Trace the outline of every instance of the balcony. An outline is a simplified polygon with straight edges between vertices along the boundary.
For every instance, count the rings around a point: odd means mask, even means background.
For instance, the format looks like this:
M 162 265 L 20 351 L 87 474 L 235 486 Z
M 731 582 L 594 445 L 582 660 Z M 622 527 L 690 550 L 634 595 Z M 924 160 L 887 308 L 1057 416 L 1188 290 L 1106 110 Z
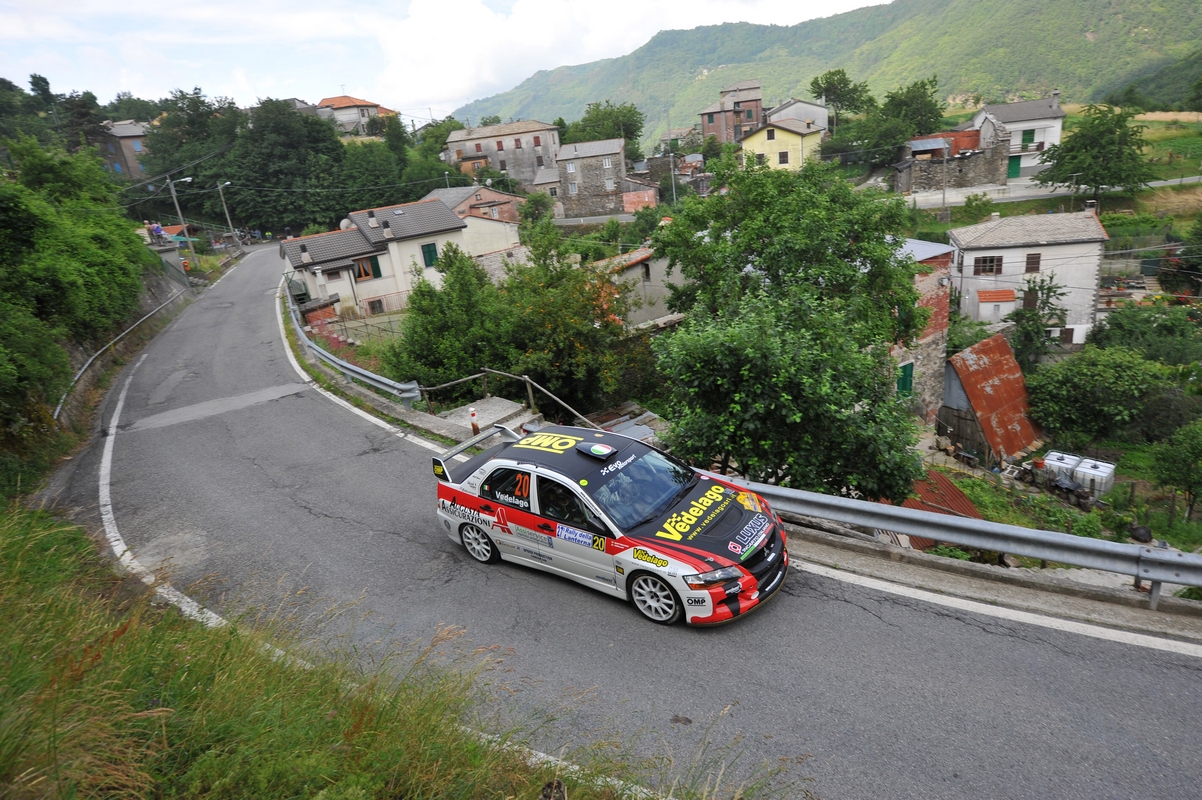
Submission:
M 1009 151 L 1010 155 L 1020 155 L 1026 153 L 1037 153 L 1043 151 L 1046 143 L 1041 141 L 1041 142 L 1022 143 L 1017 145 L 1012 144 Z

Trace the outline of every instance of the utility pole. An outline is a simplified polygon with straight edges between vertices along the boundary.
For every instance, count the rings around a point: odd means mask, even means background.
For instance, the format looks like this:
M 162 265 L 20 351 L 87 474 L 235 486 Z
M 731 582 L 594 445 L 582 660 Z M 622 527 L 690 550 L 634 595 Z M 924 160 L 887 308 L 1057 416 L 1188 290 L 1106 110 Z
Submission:
M 191 238 L 188 234 L 188 226 L 186 221 L 182 215 L 174 187 L 174 183 L 179 182 L 192 182 L 192 177 L 186 177 L 181 179 L 175 180 L 168 179 L 168 183 L 174 206 L 181 223 L 182 232 L 192 258 L 192 263 L 198 265 L 198 261 L 195 250 L 192 244 Z
M 1077 190 L 1077 179 L 1083 173 L 1077 172 L 1079 173 L 1074 173 L 1069 176 L 1072 180 L 1073 186 L 1073 192 L 1070 198 L 1070 207 L 1069 212 L 1072 213 L 1074 207 L 1075 197 Z
M 670 125 L 670 118 L 668 108 L 664 107 L 667 125 L 667 139 L 668 151 L 670 162 L 670 178 L 672 186 L 673 200 L 673 205 L 677 205 L 677 196 L 674 165 L 674 157 L 672 145 L 672 133 Z
M 947 211 L 946 197 L 947 183 L 947 164 L 949 156 L 949 145 L 946 139 L 944 139 L 943 152 L 943 180 L 942 203 L 942 210 Z
M 230 232 L 234 242 L 238 242 L 238 237 L 233 227 L 223 193 L 223 187 L 226 186 L 231 185 L 231 181 L 227 181 L 218 185 L 219 194 Z

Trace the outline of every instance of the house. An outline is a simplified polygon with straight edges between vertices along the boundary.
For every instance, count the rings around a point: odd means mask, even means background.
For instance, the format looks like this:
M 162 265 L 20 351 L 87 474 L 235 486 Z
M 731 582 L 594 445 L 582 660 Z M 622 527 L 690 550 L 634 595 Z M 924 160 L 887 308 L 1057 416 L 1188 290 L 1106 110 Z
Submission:
M 1006 127 L 1011 135 L 1007 174 L 1009 178 L 1027 177 L 1042 171 L 1047 166 L 1039 162 L 1040 155 L 1048 146 L 1060 144 L 1064 117 L 1067 113 L 1060 107 L 1060 92 L 1056 89 L 1049 98 L 1012 103 L 987 105 L 978 111 L 971 120 L 957 127 L 957 130 L 982 129 L 987 115 Z
M 668 259 L 655 257 L 651 248 L 647 247 L 596 262 L 610 273 L 615 283 L 633 282 L 635 294 L 642 304 L 629 312 L 625 320 L 628 326 L 637 326 L 663 319 L 671 314 L 665 305 L 669 292 L 667 285 L 668 269 Z
M 896 192 L 905 193 L 965 188 L 986 185 L 1004 185 L 1007 181 L 1010 134 L 1006 128 L 988 115 L 981 128 L 961 131 L 942 132 L 910 140 L 904 147 L 902 160 L 894 165 L 893 185 Z
M 428 193 L 422 200 L 436 199 L 443 202 L 462 218 L 469 216 L 515 223 L 520 222 L 519 209 L 525 201 L 524 197 L 496 190 L 488 186 L 476 186 L 440 188 Z
M 996 217 L 990 221 L 948 231 L 950 244 L 955 248 L 955 279 L 961 299 L 961 312 L 974 319 L 992 323 L 999 322 L 1022 301 L 1034 303 L 1034 298 L 1022 297 L 1027 276 L 1050 275 L 1067 294 L 1058 301 L 1068 312 L 1064 328 L 1051 331 L 1065 344 L 1083 343 L 1095 320 L 1102 253 L 1108 235 L 1092 210 L 1073 213 Z
M 369 119 L 380 115 L 380 107 L 376 103 L 345 95 L 323 98 L 317 105 L 319 116 L 327 116 L 331 115 L 336 125 L 342 132 L 349 133 L 365 134 L 367 123 Z M 327 109 L 323 114 L 322 109 Z
M 334 313 L 349 313 L 367 316 L 402 309 L 415 281 L 415 272 L 437 285 L 442 280 L 435 267 L 447 245 L 454 244 L 466 250 L 464 232 L 468 224 L 439 200 L 424 200 L 406 204 L 351 212 L 339 231 L 288 239 L 281 242 L 282 256 L 303 281 L 313 304 L 332 307 Z
M 147 126 L 133 120 L 124 120 L 116 122 L 108 121 L 102 123 L 102 135 L 99 148 L 106 169 L 116 174 L 133 179 L 139 179 L 145 176 L 139 159 L 146 153 L 144 142 Z
M 747 129 L 759 126 L 763 120 L 763 113 L 761 83 L 757 80 L 747 80 L 722 89 L 719 100 L 701 111 L 701 136 L 703 141 L 712 135 L 717 137 L 718 141 L 724 143 L 737 141 Z
M 666 153 L 679 150 L 682 145 L 700 145 L 700 135 L 695 127 L 671 128 L 658 138 L 661 152 Z
M 627 188 L 624 184 L 626 176 L 625 141 L 621 138 L 569 144 L 559 148 L 556 158 L 559 179 L 557 198 L 562 205 L 564 217 L 579 217 L 613 215 L 623 213 L 625 206 L 623 195 Z
M 944 365 L 947 343 L 951 281 L 951 267 L 954 248 L 948 245 L 912 239 L 904 239 L 899 253 L 912 259 L 919 268 L 914 276 L 914 284 L 920 295 L 917 307 L 930 309 L 930 317 L 924 329 L 908 347 L 894 346 L 892 355 L 899 365 L 898 394 L 913 396 L 918 414 L 928 423 L 933 422 L 942 401 L 944 389 Z
M 447 163 L 455 165 L 466 174 L 472 174 L 483 166 L 488 166 L 506 174 L 524 186 L 533 186 L 539 168 L 554 167 L 559 131 L 555 125 L 529 120 L 452 131 L 448 136 L 443 157 Z
M 745 163 L 766 164 L 775 169 L 799 171 L 804 160 L 816 160 L 821 140 L 826 130 L 804 121 L 785 118 L 775 122 L 770 122 L 759 127 L 748 129 L 739 141 Z
M 775 122 L 787 119 L 810 123 L 817 128 L 829 129 L 829 111 L 826 105 L 820 102 L 815 102 L 791 98 L 767 112 L 765 116 L 767 122 Z
M 946 365 L 943 404 L 937 419 L 937 434 L 948 436 L 957 447 L 975 454 L 987 465 L 1018 457 L 1039 445 L 1040 432 L 1030 418 L 1028 398 L 1024 377 L 1005 338 L 999 333 L 949 358 Z

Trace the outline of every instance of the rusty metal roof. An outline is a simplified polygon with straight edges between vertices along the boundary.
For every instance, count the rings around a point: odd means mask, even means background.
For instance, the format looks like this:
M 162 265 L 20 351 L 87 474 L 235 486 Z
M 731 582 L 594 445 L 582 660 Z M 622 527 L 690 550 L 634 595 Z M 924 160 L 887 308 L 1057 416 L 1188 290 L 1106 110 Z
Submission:
M 986 440 L 996 455 L 1002 458 L 1014 456 L 1034 444 L 1039 437 L 1039 431 L 1029 417 L 1028 396 L 1023 376 L 1007 341 L 999 334 L 983 341 L 949 358 L 981 426 Z
M 902 503 L 903 507 L 929 512 L 979 519 L 983 518 L 968 497 L 946 476 L 936 470 L 928 470 L 926 477 L 914 480 L 913 489 L 916 495 L 909 498 Z M 925 537 L 909 536 L 910 543 L 913 548 L 924 550 L 934 546 L 936 541 Z M 882 503 L 892 505 L 889 501 L 882 499 Z

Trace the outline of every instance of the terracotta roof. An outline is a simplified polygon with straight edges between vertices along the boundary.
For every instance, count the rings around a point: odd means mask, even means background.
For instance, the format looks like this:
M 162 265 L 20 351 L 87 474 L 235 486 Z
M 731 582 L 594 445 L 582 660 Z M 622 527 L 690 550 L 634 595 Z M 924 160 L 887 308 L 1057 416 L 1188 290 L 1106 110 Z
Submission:
M 1082 212 L 1012 216 L 964 227 L 948 230 L 950 243 L 963 250 L 974 249 L 1044 245 L 1099 241 L 1107 241 L 1108 235 L 1095 214 L 1089 211 Z
M 1039 437 L 1038 431 L 1028 414 L 1029 409 L 1027 391 L 1022 373 L 1006 340 L 999 334 L 983 341 L 949 358 L 991 448 L 1000 457 L 1014 456 L 1032 445 Z
M 1012 289 L 1002 289 L 998 290 L 978 290 L 977 294 L 979 303 L 1004 303 L 1016 301 L 1016 292 Z
M 916 479 L 913 484 L 913 490 L 916 496 L 909 497 L 902 503 L 903 507 L 934 513 L 980 519 L 984 518 L 966 495 L 954 485 L 948 477 L 934 470 L 929 470 L 925 478 Z M 927 549 L 936 545 L 936 540 L 923 537 L 910 536 L 910 545 L 916 549 Z M 892 505 L 888 500 L 881 500 L 883 504 Z
M 625 269 L 649 259 L 653 256 L 653 250 L 650 248 L 641 248 L 631 252 L 600 260 L 595 263 L 612 272 L 620 272 Z
M 368 107 L 378 107 L 377 103 L 372 102 L 356 98 L 351 96 L 343 95 L 339 96 L 324 98 L 318 102 L 317 106 L 331 106 L 335 108 L 357 107 L 361 106 Z

